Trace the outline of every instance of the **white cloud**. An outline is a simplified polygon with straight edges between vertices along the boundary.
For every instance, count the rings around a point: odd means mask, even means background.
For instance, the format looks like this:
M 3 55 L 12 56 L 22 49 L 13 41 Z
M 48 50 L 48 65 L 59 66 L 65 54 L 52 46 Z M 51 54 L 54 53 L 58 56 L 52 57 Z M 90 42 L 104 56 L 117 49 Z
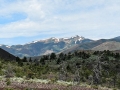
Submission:
M 107 33 L 108 32 L 112 34 L 113 30 L 114 32 L 118 32 L 120 28 L 119 24 L 120 22 L 120 1 L 116 0 L 112 1 L 114 0 L 18 0 L 14 2 L 10 3 L 11 2 L 7 3 L 2 0 L 0 0 L 0 17 L 7 17 L 14 13 L 18 12 L 19 13 L 24 13 L 28 16 L 27 17 L 26 19 L 13 22 L 5 24 L 1 24 L 0 27 L 0 38 L 7 38 L 21 36 L 32 36 L 42 34 L 59 34 L 57 33 L 63 34 L 63 32 L 67 33 L 67 32 L 72 35 L 75 34 L 77 34 L 85 36 L 89 36 L 95 38 L 99 38 L 100 36 L 98 35 L 102 35 L 106 37 L 103 32 Z M 97 34 L 94 36 L 93 37 L 95 31 Z M 113 33 L 116 35 L 118 35 L 118 33 Z

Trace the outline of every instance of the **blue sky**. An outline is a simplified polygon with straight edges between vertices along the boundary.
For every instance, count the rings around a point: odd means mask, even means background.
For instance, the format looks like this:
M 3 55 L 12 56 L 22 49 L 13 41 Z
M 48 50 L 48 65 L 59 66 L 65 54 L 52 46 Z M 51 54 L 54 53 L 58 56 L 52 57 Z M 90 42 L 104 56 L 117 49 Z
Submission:
M 24 44 L 30 42 L 34 40 L 47 39 L 45 38 L 56 37 L 58 38 L 63 37 L 69 37 L 77 35 L 92 39 L 109 38 L 120 36 L 120 0 L 0 0 L 0 44 L 14 45 L 15 44 Z

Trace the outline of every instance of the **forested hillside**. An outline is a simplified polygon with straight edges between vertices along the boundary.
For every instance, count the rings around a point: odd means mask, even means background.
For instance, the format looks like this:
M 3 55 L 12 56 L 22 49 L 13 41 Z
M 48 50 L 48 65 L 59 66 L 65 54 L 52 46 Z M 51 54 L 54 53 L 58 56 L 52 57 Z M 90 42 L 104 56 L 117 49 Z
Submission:
M 85 83 L 89 85 L 93 88 L 98 88 L 98 85 L 111 88 L 120 88 L 120 54 L 118 53 L 113 53 L 112 51 L 108 51 L 75 51 L 74 53 L 70 53 L 66 54 L 61 53 L 58 55 L 57 56 L 54 52 L 50 55 L 46 55 L 42 56 L 40 60 L 31 60 L 31 57 L 28 61 L 26 57 L 22 58 L 24 59 L 20 59 L 17 57 L 15 61 L 8 60 L 8 61 L 0 59 L 0 76 L 3 76 L 7 78 L 18 77 L 24 78 L 26 80 L 38 78 L 36 79 L 47 79 L 51 81 L 49 82 L 55 83 L 62 80 L 63 81 L 72 82 L 75 84 L 80 85 L 83 83 Z

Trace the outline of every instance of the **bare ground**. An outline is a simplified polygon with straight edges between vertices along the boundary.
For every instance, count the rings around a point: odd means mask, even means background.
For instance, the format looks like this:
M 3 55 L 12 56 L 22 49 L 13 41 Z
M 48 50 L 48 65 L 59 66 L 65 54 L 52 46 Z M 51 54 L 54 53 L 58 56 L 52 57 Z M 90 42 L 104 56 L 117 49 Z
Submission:
M 15 90 L 26 90 L 24 89 L 29 90 L 96 90 L 94 89 L 89 88 L 78 86 L 67 86 L 55 84 L 46 84 L 36 83 L 24 82 L 20 83 L 16 82 L 12 82 L 11 84 L 7 86 L 6 83 L 7 82 L 0 82 L 0 90 L 6 90 L 6 88 L 11 88 Z

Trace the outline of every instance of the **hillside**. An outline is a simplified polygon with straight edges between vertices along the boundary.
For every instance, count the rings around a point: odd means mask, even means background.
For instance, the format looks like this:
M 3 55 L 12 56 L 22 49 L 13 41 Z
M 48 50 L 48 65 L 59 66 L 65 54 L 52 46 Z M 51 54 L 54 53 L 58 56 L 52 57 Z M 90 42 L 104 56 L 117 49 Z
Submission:
M 16 60 L 16 57 L 13 55 L 4 50 L 0 48 L 0 57 L 1 59 L 10 60 Z
M 113 90 L 114 87 L 116 89 L 114 90 L 119 90 L 120 88 L 120 54 L 118 53 L 113 53 L 113 51 L 91 51 L 88 50 L 84 51 L 76 51 L 72 53 L 64 54 L 62 53 L 57 55 L 54 53 L 48 55 L 40 56 L 42 57 L 38 60 L 31 60 L 19 59 L 19 58 L 14 61 L 10 60 L 8 61 L 1 59 L 0 60 L 0 90 L 4 88 L 13 88 L 16 90 L 32 90 L 30 89 L 41 90 L 47 89 L 50 90 Z M 8 89 L 6 90 L 11 90 L 12 89 Z
M 106 50 L 115 51 L 116 50 L 120 50 L 120 42 L 110 41 L 111 42 L 106 42 L 99 45 L 91 49 L 93 50 L 97 50 L 101 51 Z

